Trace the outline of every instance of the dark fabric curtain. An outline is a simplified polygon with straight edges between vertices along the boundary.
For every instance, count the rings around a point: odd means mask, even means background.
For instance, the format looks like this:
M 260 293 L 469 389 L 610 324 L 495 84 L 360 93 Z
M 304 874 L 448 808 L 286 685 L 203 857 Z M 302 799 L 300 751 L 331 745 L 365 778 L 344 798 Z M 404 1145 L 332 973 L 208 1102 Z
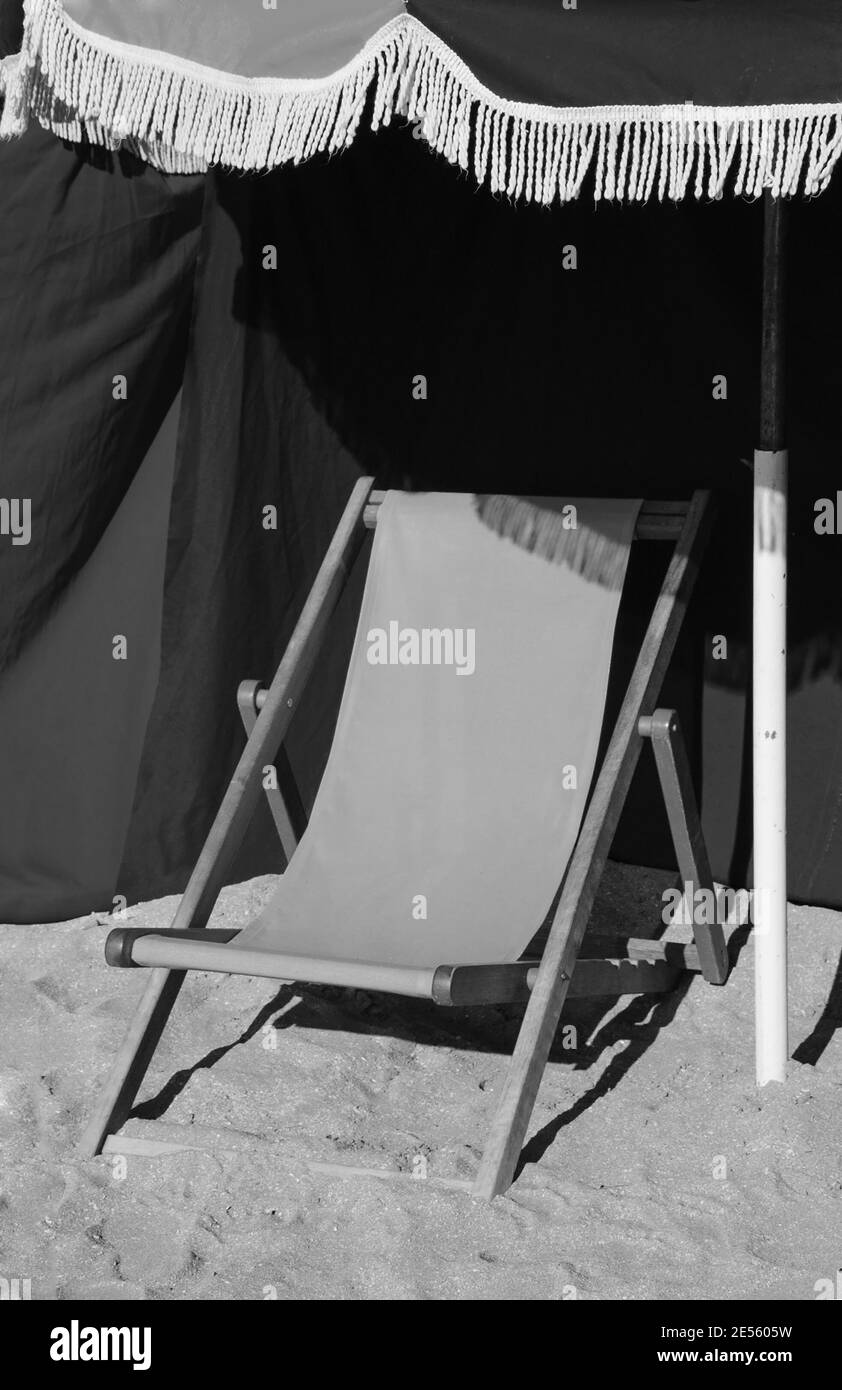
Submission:
M 0 146 L 0 473 L 2 498 L 30 514 L 30 536 L 0 535 L 0 867 L 0 920 L 27 921 L 63 918 L 111 905 L 158 666 L 162 584 L 178 393 L 182 376 L 201 210 L 202 181 L 167 179 L 133 160 L 93 150 L 72 150 L 34 127 L 23 140 Z M 126 638 L 125 660 L 114 658 L 117 637 Z
M 242 678 L 271 679 L 359 469 L 278 334 L 284 326 L 263 315 L 274 295 L 261 268 L 263 243 L 283 236 L 277 290 L 280 301 L 300 310 L 311 301 L 315 323 L 324 304 L 320 260 L 295 212 L 297 185 L 212 179 L 209 184 L 171 512 L 162 643 L 162 675 L 151 716 L 119 888 L 129 899 L 182 889 L 203 841 L 245 740 L 235 696 Z M 303 709 L 294 722 L 287 747 L 302 794 L 310 802 L 323 766 L 352 631 L 354 589 L 349 589 L 332 641 L 314 675 Z M 237 863 L 233 879 L 282 868 L 272 821 L 261 807 Z
M 494 491 L 684 495 L 696 485 L 716 488 L 718 524 L 700 587 L 663 699 L 682 712 L 700 780 L 715 872 L 738 884 L 750 873 L 750 758 L 745 741 L 750 619 L 751 458 L 757 413 L 761 210 L 745 203 L 629 208 L 577 204 L 551 211 L 513 206 L 477 191 L 403 130 L 361 138 L 348 154 L 253 180 L 215 175 L 206 213 L 205 244 L 183 424 L 170 559 L 164 665 L 179 675 L 160 684 L 122 879 L 132 894 L 151 884 L 181 887 L 243 741 L 234 696 L 242 676 L 270 676 L 354 476 L 370 472 L 384 485 Z M 836 828 L 840 811 L 839 548 L 813 531 L 815 497 L 832 494 L 840 427 L 835 408 L 840 360 L 833 336 L 842 287 L 832 250 L 841 202 L 838 181 L 824 199 L 790 207 L 792 520 L 791 661 L 791 891 L 795 897 L 842 903 Z M 336 623 L 328 670 L 319 673 L 289 743 L 293 763 L 309 802 L 326 754 L 353 617 L 353 603 Z M 614 849 L 618 856 L 650 864 L 672 862 L 650 754 L 645 752 Z M 615 711 L 663 568 L 663 551 L 638 547 L 630 577 L 608 701 Z M 279 867 L 266 817 L 248 840 L 237 874 Z M 264 504 L 278 504 L 279 531 L 261 529 Z M 712 658 L 712 637 L 727 637 L 727 661 Z M 726 398 L 713 396 L 717 376 L 725 377 Z M 412 390 L 419 375 L 426 379 L 426 400 Z
M 721 496 L 716 536 L 664 701 L 678 704 L 693 746 L 717 875 L 742 883 L 750 850 L 744 722 L 750 582 L 750 454 L 755 441 L 761 216 L 758 206 L 725 201 L 701 206 L 518 208 L 476 190 L 403 129 L 362 137 L 349 153 L 260 178 L 167 179 L 124 160 L 71 150 L 37 132 L 0 152 L 6 202 L 1 225 L 0 448 L 4 495 L 32 497 L 32 545 L 0 543 L 5 671 L 0 691 L 4 778 L 0 833 L 0 920 L 43 920 L 182 889 L 243 742 L 235 691 L 243 677 L 270 679 L 353 480 L 365 470 L 385 484 L 532 493 L 685 495 L 693 486 L 714 486 Z M 840 208 L 839 180 L 821 200 L 790 206 L 791 671 L 790 866 L 792 896 L 842 905 L 842 705 L 839 688 L 839 540 L 814 533 L 814 499 L 836 496 L 840 355 L 834 337 L 842 290 L 835 249 Z M 311 801 L 325 759 L 362 577 L 357 573 L 288 744 L 305 801 Z M 615 849 L 640 863 L 669 863 L 669 848 L 647 753 Z M 659 546 L 638 549 L 626 597 L 609 698 L 615 708 L 664 562 Z M 261 811 L 232 877 L 278 869 L 281 860 L 268 819 Z M 112 661 L 110 637 L 130 624 L 143 631 L 135 664 Z M 711 635 L 728 637 L 728 661 L 711 658 Z M 53 636 L 71 601 L 80 603 L 65 637 Z M 112 399 L 112 376 L 128 375 L 128 400 Z M 106 605 L 122 576 L 134 596 Z M 714 400 L 713 376 L 726 377 L 727 398 Z

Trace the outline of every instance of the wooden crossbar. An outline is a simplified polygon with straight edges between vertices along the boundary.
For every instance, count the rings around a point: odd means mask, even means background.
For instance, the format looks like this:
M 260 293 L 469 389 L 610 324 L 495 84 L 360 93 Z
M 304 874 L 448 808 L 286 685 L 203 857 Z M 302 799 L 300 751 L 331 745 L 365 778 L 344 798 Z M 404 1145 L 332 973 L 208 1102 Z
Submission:
M 276 1170 L 286 1157 L 283 1148 L 271 1139 L 235 1130 L 216 1131 L 196 1124 L 181 1125 L 157 1121 L 142 1121 L 142 1133 L 125 1132 L 107 1137 L 102 1148 L 105 1154 L 146 1159 L 195 1152 L 211 1153 L 219 1158 L 235 1158 L 244 1154 L 260 1155 Z M 372 1179 L 396 1182 L 421 1182 L 433 1189 L 466 1193 L 470 1191 L 470 1180 L 444 1177 L 424 1169 L 399 1170 L 376 1166 L 330 1162 L 296 1156 L 293 1161 L 313 1173 L 329 1179 Z M 128 1131 L 140 1123 L 135 1120 L 129 1122 Z
M 676 541 L 680 535 L 688 509 L 689 501 L 680 500 L 644 500 L 638 514 L 634 535 L 636 540 L 669 540 Z M 368 503 L 364 511 L 364 524 L 367 529 L 376 529 L 378 510 L 386 495 L 385 490 L 372 490 Z
M 190 929 L 122 927 L 111 930 L 104 949 L 108 964 L 121 967 L 158 966 L 181 969 L 216 970 L 226 973 L 316 984 L 328 984 L 431 999 L 441 1005 L 457 1006 L 486 1003 L 513 1003 L 527 1000 L 537 978 L 540 957 L 511 963 L 472 965 L 442 965 L 434 970 L 285 955 L 269 949 L 226 951 L 226 947 L 240 934 L 239 929 Z M 629 942 L 625 958 L 586 958 L 577 960 L 568 997 L 659 992 L 672 987 L 680 971 L 701 969 L 694 947 L 679 945 L 668 955 L 666 942 Z

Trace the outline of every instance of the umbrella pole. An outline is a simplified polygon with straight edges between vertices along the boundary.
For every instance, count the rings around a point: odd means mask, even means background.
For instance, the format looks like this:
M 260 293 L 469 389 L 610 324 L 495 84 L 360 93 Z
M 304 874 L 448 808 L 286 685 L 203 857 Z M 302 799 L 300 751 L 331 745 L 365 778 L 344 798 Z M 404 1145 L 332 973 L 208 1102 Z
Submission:
M 786 785 L 786 587 L 787 455 L 784 445 L 784 202 L 764 193 L 764 225 L 760 423 L 759 447 L 754 454 L 753 644 L 753 777 L 755 978 L 756 1084 L 785 1080 L 788 1049 L 787 998 Z

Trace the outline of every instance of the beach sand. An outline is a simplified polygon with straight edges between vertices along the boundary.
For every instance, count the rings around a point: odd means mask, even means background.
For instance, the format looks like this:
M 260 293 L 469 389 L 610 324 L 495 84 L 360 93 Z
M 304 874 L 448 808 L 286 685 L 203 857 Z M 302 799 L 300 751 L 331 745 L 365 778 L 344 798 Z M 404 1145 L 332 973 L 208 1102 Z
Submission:
M 568 1005 L 536 1106 L 520 1175 L 508 1194 L 488 1206 L 439 1180 L 467 1182 L 474 1174 L 519 1021 L 515 1007 L 452 1012 L 418 1001 L 219 975 L 191 975 L 184 985 L 126 1132 L 197 1145 L 183 1151 L 80 1159 L 75 1148 L 145 980 L 145 972 L 109 970 L 102 956 L 110 919 L 95 915 L 63 924 L 0 928 L 0 1275 L 31 1280 L 32 1299 L 404 1299 L 812 1300 L 842 1265 L 842 1000 L 838 975 L 842 946 L 842 914 L 815 908 L 790 908 L 791 1062 L 786 1085 L 754 1085 L 753 948 L 744 928 L 734 934 L 735 969 L 723 989 L 693 975 L 671 995 L 577 1001 Z M 594 934 L 656 934 L 661 889 L 673 876 L 611 864 L 594 919 Z M 224 890 L 211 924 L 243 926 L 265 901 L 275 880 L 264 877 Z M 127 925 L 169 926 L 177 901 L 172 898 L 129 908 Z M 336 1175 L 312 1163 L 383 1170 L 392 1176 Z

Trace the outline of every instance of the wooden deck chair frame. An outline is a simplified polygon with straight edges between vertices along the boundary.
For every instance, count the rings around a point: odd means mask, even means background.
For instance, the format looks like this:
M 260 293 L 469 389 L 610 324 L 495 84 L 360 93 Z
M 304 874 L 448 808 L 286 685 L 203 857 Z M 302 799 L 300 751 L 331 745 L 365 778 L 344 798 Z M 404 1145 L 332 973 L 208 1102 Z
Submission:
M 651 739 L 683 884 L 692 890 L 713 888 L 687 759 L 675 712 L 655 707 L 698 571 L 710 519 L 710 493 L 697 490 L 688 502 L 644 502 L 638 518 L 635 539 L 675 540 L 674 549 L 586 810 L 540 959 L 475 966 L 442 966 L 435 972 L 432 996 L 441 1005 L 526 1001 L 526 1008 L 472 1192 L 487 1200 L 505 1191 L 512 1181 L 565 999 L 570 995 L 659 992 L 672 988 L 681 970 L 699 970 L 710 983 L 724 983 L 729 969 L 722 925 L 694 925 L 694 945 L 629 938 L 625 958 L 610 961 L 577 959 L 599 882 L 644 739 Z M 228 941 L 237 933 L 205 927 L 263 789 L 263 769 L 273 762 L 279 769 L 279 789 L 268 798 L 287 860 L 300 835 L 304 812 L 296 799 L 282 744 L 367 528 L 374 527 L 382 494 L 372 491 L 372 479 L 361 479 L 355 486 L 271 685 L 244 682 L 237 696 L 249 737 L 169 930 L 119 929 L 110 933 L 106 953 L 111 964 L 132 965 L 136 941 L 157 934 L 184 939 L 184 968 L 154 968 L 81 1143 L 83 1154 L 97 1154 L 126 1119 L 191 962 L 190 952 L 195 939 Z M 300 961 L 300 981 L 335 980 L 324 963 Z M 336 982 L 360 985 L 360 977 Z

